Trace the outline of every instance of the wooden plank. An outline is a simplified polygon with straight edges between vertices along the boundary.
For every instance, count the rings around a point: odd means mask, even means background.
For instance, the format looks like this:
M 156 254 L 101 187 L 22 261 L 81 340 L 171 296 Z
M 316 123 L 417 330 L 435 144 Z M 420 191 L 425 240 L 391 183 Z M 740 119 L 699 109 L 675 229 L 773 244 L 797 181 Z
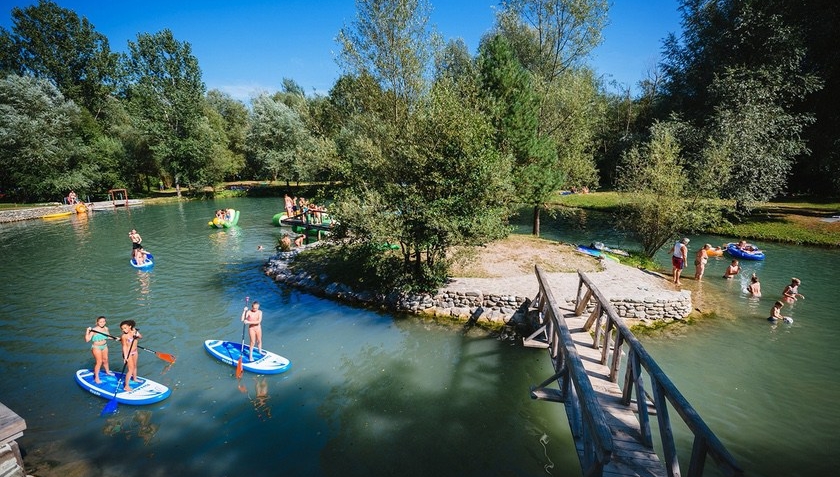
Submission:
M 589 332 L 583 329 L 586 320 L 582 317 L 571 314 L 564 316 L 585 369 L 595 391 L 600 405 L 604 411 L 613 438 L 614 450 L 610 462 L 605 466 L 603 476 L 648 476 L 665 477 L 667 473 L 655 450 L 642 444 L 643 438 L 635 411 L 637 407 L 622 404 L 622 392 L 618 385 L 610 380 L 610 371 L 609 366 L 601 364 L 602 356 L 601 350 L 592 347 L 592 337 Z
M 0 445 L 8 443 L 22 437 L 23 431 L 27 428 L 24 419 L 22 418 L 7 407 L 4 404 L 0 403 Z

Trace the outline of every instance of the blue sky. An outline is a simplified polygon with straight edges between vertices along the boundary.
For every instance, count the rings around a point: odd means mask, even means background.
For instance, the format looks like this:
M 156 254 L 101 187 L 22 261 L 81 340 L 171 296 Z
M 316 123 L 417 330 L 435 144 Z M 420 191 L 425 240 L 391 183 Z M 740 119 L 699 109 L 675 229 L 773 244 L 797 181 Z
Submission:
M 135 40 L 138 33 L 154 33 L 168 27 L 179 41 L 190 43 L 199 62 L 207 88 L 222 90 L 244 101 L 258 93 L 278 91 L 284 77 L 292 78 L 308 92 L 326 93 L 341 72 L 335 60 L 339 48 L 335 40 L 339 30 L 355 20 L 355 4 L 353 0 L 167 0 L 54 0 L 57 4 L 91 20 L 97 31 L 108 37 L 111 49 L 125 52 L 128 40 Z M 663 39 L 669 32 L 680 33 L 678 0 L 614 0 L 609 13 L 609 24 L 603 32 L 605 42 L 593 53 L 590 63 L 607 81 L 614 80 L 623 85 L 634 86 L 658 60 Z M 429 0 L 433 7 L 431 22 L 446 39 L 462 37 L 473 54 L 480 39 L 493 25 L 495 0 Z M 37 4 L 37 0 L 0 0 L 0 26 L 11 28 L 11 8 Z

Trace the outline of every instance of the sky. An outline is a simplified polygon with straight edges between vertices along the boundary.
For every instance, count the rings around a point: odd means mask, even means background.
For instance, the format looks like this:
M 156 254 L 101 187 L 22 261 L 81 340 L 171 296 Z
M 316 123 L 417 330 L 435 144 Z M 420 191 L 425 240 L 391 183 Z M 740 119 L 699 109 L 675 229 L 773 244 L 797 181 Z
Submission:
M 128 41 L 135 41 L 139 33 L 155 33 L 168 28 L 178 41 L 190 43 L 194 55 L 198 60 L 207 89 L 218 89 L 246 102 L 256 94 L 280 90 L 283 78 L 292 78 L 308 93 L 326 94 L 342 72 L 336 60 L 340 50 L 335 38 L 342 27 L 351 26 L 356 17 L 355 1 L 349 0 L 53 0 L 60 6 L 88 19 L 98 32 L 106 36 L 113 51 L 126 52 Z M 680 33 L 678 0 L 612 0 L 607 27 L 603 31 L 604 42 L 592 54 L 589 63 L 607 84 L 614 81 L 623 87 L 635 88 L 660 58 L 662 40 L 670 33 Z M 498 0 L 429 0 L 433 7 L 430 22 L 446 40 L 462 37 L 472 54 L 476 52 L 480 38 L 493 27 Z M 0 0 L 0 26 L 11 29 L 11 8 L 37 4 L 37 0 Z

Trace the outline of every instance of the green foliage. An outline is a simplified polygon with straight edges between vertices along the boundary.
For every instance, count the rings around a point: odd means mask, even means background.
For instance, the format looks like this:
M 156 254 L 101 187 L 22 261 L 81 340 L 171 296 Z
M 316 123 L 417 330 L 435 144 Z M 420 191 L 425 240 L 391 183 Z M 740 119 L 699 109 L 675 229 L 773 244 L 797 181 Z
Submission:
M 288 181 L 306 179 L 305 165 L 299 161 L 299 152 L 310 138 L 298 113 L 285 104 L 264 94 L 252 99 L 251 127 L 247 135 L 252 165 L 258 176 L 270 177 L 273 181 L 282 178 Z
M 110 51 L 108 40 L 104 35 L 95 31 L 94 26 L 85 18 L 80 18 L 71 10 L 65 9 L 51 1 L 41 0 L 36 4 L 24 8 L 14 7 L 11 12 L 13 23 L 12 31 L 0 30 L 0 71 L 14 72 L 52 80 L 65 97 L 88 109 L 94 117 L 98 117 L 108 96 L 114 92 L 118 78 L 118 55 Z
M 126 93 L 129 101 L 129 109 L 136 128 L 143 134 L 153 159 L 171 177 L 175 177 L 178 184 L 206 183 L 207 175 L 204 169 L 210 162 L 211 147 L 212 141 L 203 114 L 204 86 L 197 60 L 193 55 L 190 44 L 177 41 L 168 29 L 155 34 L 139 34 L 136 42 L 128 41 L 129 53 L 123 58 L 128 78 L 132 83 L 128 85 Z M 148 169 L 138 171 L 153 177 L 159 177 L 158 169 Z
M 706 159 L 715 158 L 729 163 L 728 169 L 711 166 L 727 174 L 719 177 L 721 197 L 736 200 L 738 212 L 749 211 L 752 204 L 774 197 L 785 189 L 794 158 L 808 154 L 801 133 L 812 122 L 811 115 L 796 110 L 806 97 L 821 87 L 818 79 L 808 68 L 800 28 L 778 12 L 785 10 L 785 1 L 730 0 L 712 3 L 695 0 L 685 0 L 682 5 L 684 30 L 681 42 L 673 35 L 666 41 L 664 69 L 667 80 L 668 105 L 698 134 L 694 139 L 681 138 L 686 148 L 686 156 L 702 165 Z
M 651 138 L 648 144 L 633 148 L 625 155 L 620 170 L 619 186 L 627 195 L 619 225 L 632 233 L 642 244 L 644 254 L 651 257 L 667 242 L 680 232 L 694 230 L 714 220 L 713 209 L 704 205 L 700 197 L 689 195 L 688 181 L 680 154 L 680 147 L 674 133 L 674 123 L 657 123 L 651 129 Z
M 0 167 L 4 172 L 0 177 L 0 188 L 19 200 L 27 201 L 60 198 L 79 182 L 80 176 L 69 169 L 69 158 L 77 155 L 79 139 L 74 125 L 80 120 L 80 109 L 71 101 L 67 100 L 50 81 L 31 77 L 24 77 L 12 74 L 0 80 Z
M 356 0 L 357 17 L 352 26 L 342 28 L 337 39 L 342 46 L 341 63 L 344 71 L 356 75 L 368 74 L 385 89 L 392 93 L 388 108 L 391 121 L 398 122 L 407 120 L 409 112 L 425 95 L 428 90 L 427 73 L 435 50 L 439 42 L 438 36 L 427 28 L 431 7 L 426 0 Z
M 530 76 L 513 56 L 505 37 L 495 36 L 487 39 L 482 43 L 478 59 L 479 87 L 484 97 L 484 104 L 495 129 L 495 146 L 501 153 L 510 155 L 513 159 L 513 183 L 517 201 L 534 207 L 533 234 L 539 236 L 539 209 L 560 186 L 564 179 L 552 142 L 538 136 L 538 114 L 539 100 L 531 86 Z

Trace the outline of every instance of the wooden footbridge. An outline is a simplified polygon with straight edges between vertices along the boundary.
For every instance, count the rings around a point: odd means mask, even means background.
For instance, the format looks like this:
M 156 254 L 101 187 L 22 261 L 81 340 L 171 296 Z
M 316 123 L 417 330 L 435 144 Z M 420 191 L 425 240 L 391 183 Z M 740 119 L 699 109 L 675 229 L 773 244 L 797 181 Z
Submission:
M 574 310 L 562 309 L 558 306 L 542 270 L 535 267 L 540 291 L 531 304 L 534 332 L 525 341 L 526 346 L 547 347 L 556 373 L 531 390 L 531 398 L 564 403 L 584 476 L 682 476 L 669 410 L 674 409 L 694 436 L 686 476 L 702 476 L 707 459 L 711 457 L 723 475 L 742 476 L 743 471 L 718 439 L 639 342 L 605 297 L 583 272 L 578 272 L 579 281 Z M 664 457 L 663 463 L 655 451 L 651 417 L 658 426 L 659 446 Z M 623 383 L 619 386 L 619 372 L 624 362 Z M 583 315 L 592 301 L 595 307 L 588 316 Z M 555 382 L 559 388 L 550 388 Z

